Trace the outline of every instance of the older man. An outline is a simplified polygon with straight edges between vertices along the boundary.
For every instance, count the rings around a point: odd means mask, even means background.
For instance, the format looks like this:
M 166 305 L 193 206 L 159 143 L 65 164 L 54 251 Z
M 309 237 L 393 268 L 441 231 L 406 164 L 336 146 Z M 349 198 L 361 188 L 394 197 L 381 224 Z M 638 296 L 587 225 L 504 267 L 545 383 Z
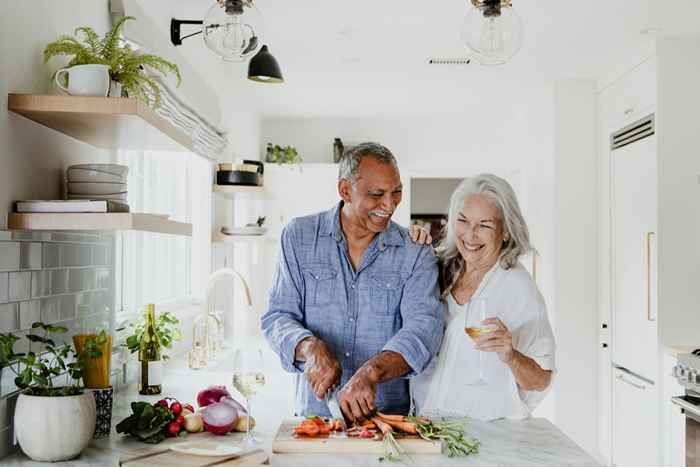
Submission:
M 342 411 L 351 420 L 365 418 L 376 410 L 405 414 L 409 411 L 410 402 L 407 378 L 423 371 L 439 348 L 443 331 L 443 314 L 437 283 L 438 270 L 432 248 L 414 243 L 405 229 L 392 222 L 391 218 L 402 197 L 402 186 L 395 158 L 387 148 L 373 143 L 364 143 L 346 153 L 340 163 L 338 189 L 341 201 L 330 211 L 291 220 L 282 233 L 280 258 L 267 312 L 262 316 L 262 331 L 287 371 L 301 373 L 297 379 L 296 407 L 298 415 L 330 415 L 323 396 L 330 390 L 340 386 L 338 397 Z

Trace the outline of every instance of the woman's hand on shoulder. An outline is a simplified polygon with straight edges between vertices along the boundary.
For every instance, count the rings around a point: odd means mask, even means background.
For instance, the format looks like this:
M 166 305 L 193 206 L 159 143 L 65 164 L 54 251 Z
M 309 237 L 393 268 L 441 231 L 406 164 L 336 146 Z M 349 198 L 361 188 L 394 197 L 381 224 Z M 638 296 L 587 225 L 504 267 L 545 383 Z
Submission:
M 432 243 L 432 238 L 428 230 L 414 224 L 409 227 L 410 236 L 412 241 L 419 244 L 424 245 L 428 245 Z
M 490 326 L 496 329 L 491 332 L 483 334 L 475 340 L 477 350 L 488 352 L 497 352 L 500 360 L 507 364 L 513 359 L 514 351 L 512 340 L 512 335 L 503 322 L 497 317 L 485 319 L 482 323 L 485 326 Z

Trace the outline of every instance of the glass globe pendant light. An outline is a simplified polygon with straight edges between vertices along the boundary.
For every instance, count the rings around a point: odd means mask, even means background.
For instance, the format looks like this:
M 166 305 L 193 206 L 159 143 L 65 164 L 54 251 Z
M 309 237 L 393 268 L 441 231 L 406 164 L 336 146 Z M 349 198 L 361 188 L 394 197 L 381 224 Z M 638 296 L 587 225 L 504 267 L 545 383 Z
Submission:
M 257 51 L 259 43 L 255 30 L 251 25 L 243 21 L 244 7 L 252 7 L 252 0 L 217 0 L 207 13 L 203 21 L 203 32 L 205 44 L 225 61 L 243 62 Z
M 470 0 L 474 6 L 468 13 L 462 29 L 462 41 L 467 48 L 471 56 L 484 65 L 501 65 L 509 61 L 519 50 L 522 44 L 522 21 L 512 7 L 512 0 Z

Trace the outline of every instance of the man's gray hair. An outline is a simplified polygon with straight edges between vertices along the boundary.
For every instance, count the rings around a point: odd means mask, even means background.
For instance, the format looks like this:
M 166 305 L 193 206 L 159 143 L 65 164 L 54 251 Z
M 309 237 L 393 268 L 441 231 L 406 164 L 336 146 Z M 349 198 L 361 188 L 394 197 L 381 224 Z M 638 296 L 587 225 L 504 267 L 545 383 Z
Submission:
M 352 182 L 356 181 L 358 171 L 361 160 L 365 157 L 372 156 L 380 162 L 391 165 L 398 170 L 398 167 L 396 159 L 389 149 L 377 143 L 370 142 L 366 142 L 350 148 L 345 151 L 339 163 L 339 173 L 338 180 L 346 179 Z
M 529 231 L 519 206 L 515 192 L 506 180 L 491 174 L 483 174 L 473 177 L 467 178 L 456 188 L 451 197 L 445 236 L 438 247 L 438 255 L 441 261 L 443 270 L 443 293 L 448 292 L 459 278 L 464 265 L 464 261 L 457 248 L 456 225 L 458 214 L 463 206 L 465 197 L 476 194 L 485 195 L 493 201 L 500 214 L 505 237 L 499 259 L 501 266 L 505 269 L 509 269 L 515 266 L 520 256 L 529 252 L 532 248 L 529 236 Z

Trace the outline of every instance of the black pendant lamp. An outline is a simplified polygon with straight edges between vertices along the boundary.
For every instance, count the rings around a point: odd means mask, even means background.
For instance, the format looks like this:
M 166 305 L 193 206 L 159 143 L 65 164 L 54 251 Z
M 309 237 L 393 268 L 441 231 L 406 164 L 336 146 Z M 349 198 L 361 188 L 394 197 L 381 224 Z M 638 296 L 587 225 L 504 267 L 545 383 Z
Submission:
M 263 45 L 259 51 L 249 60 L 248 75 L 248 79 L 259 82 L 268 83 L 283 83 L 284 81 L 278 62 L 269 51 L 267 45 Z

